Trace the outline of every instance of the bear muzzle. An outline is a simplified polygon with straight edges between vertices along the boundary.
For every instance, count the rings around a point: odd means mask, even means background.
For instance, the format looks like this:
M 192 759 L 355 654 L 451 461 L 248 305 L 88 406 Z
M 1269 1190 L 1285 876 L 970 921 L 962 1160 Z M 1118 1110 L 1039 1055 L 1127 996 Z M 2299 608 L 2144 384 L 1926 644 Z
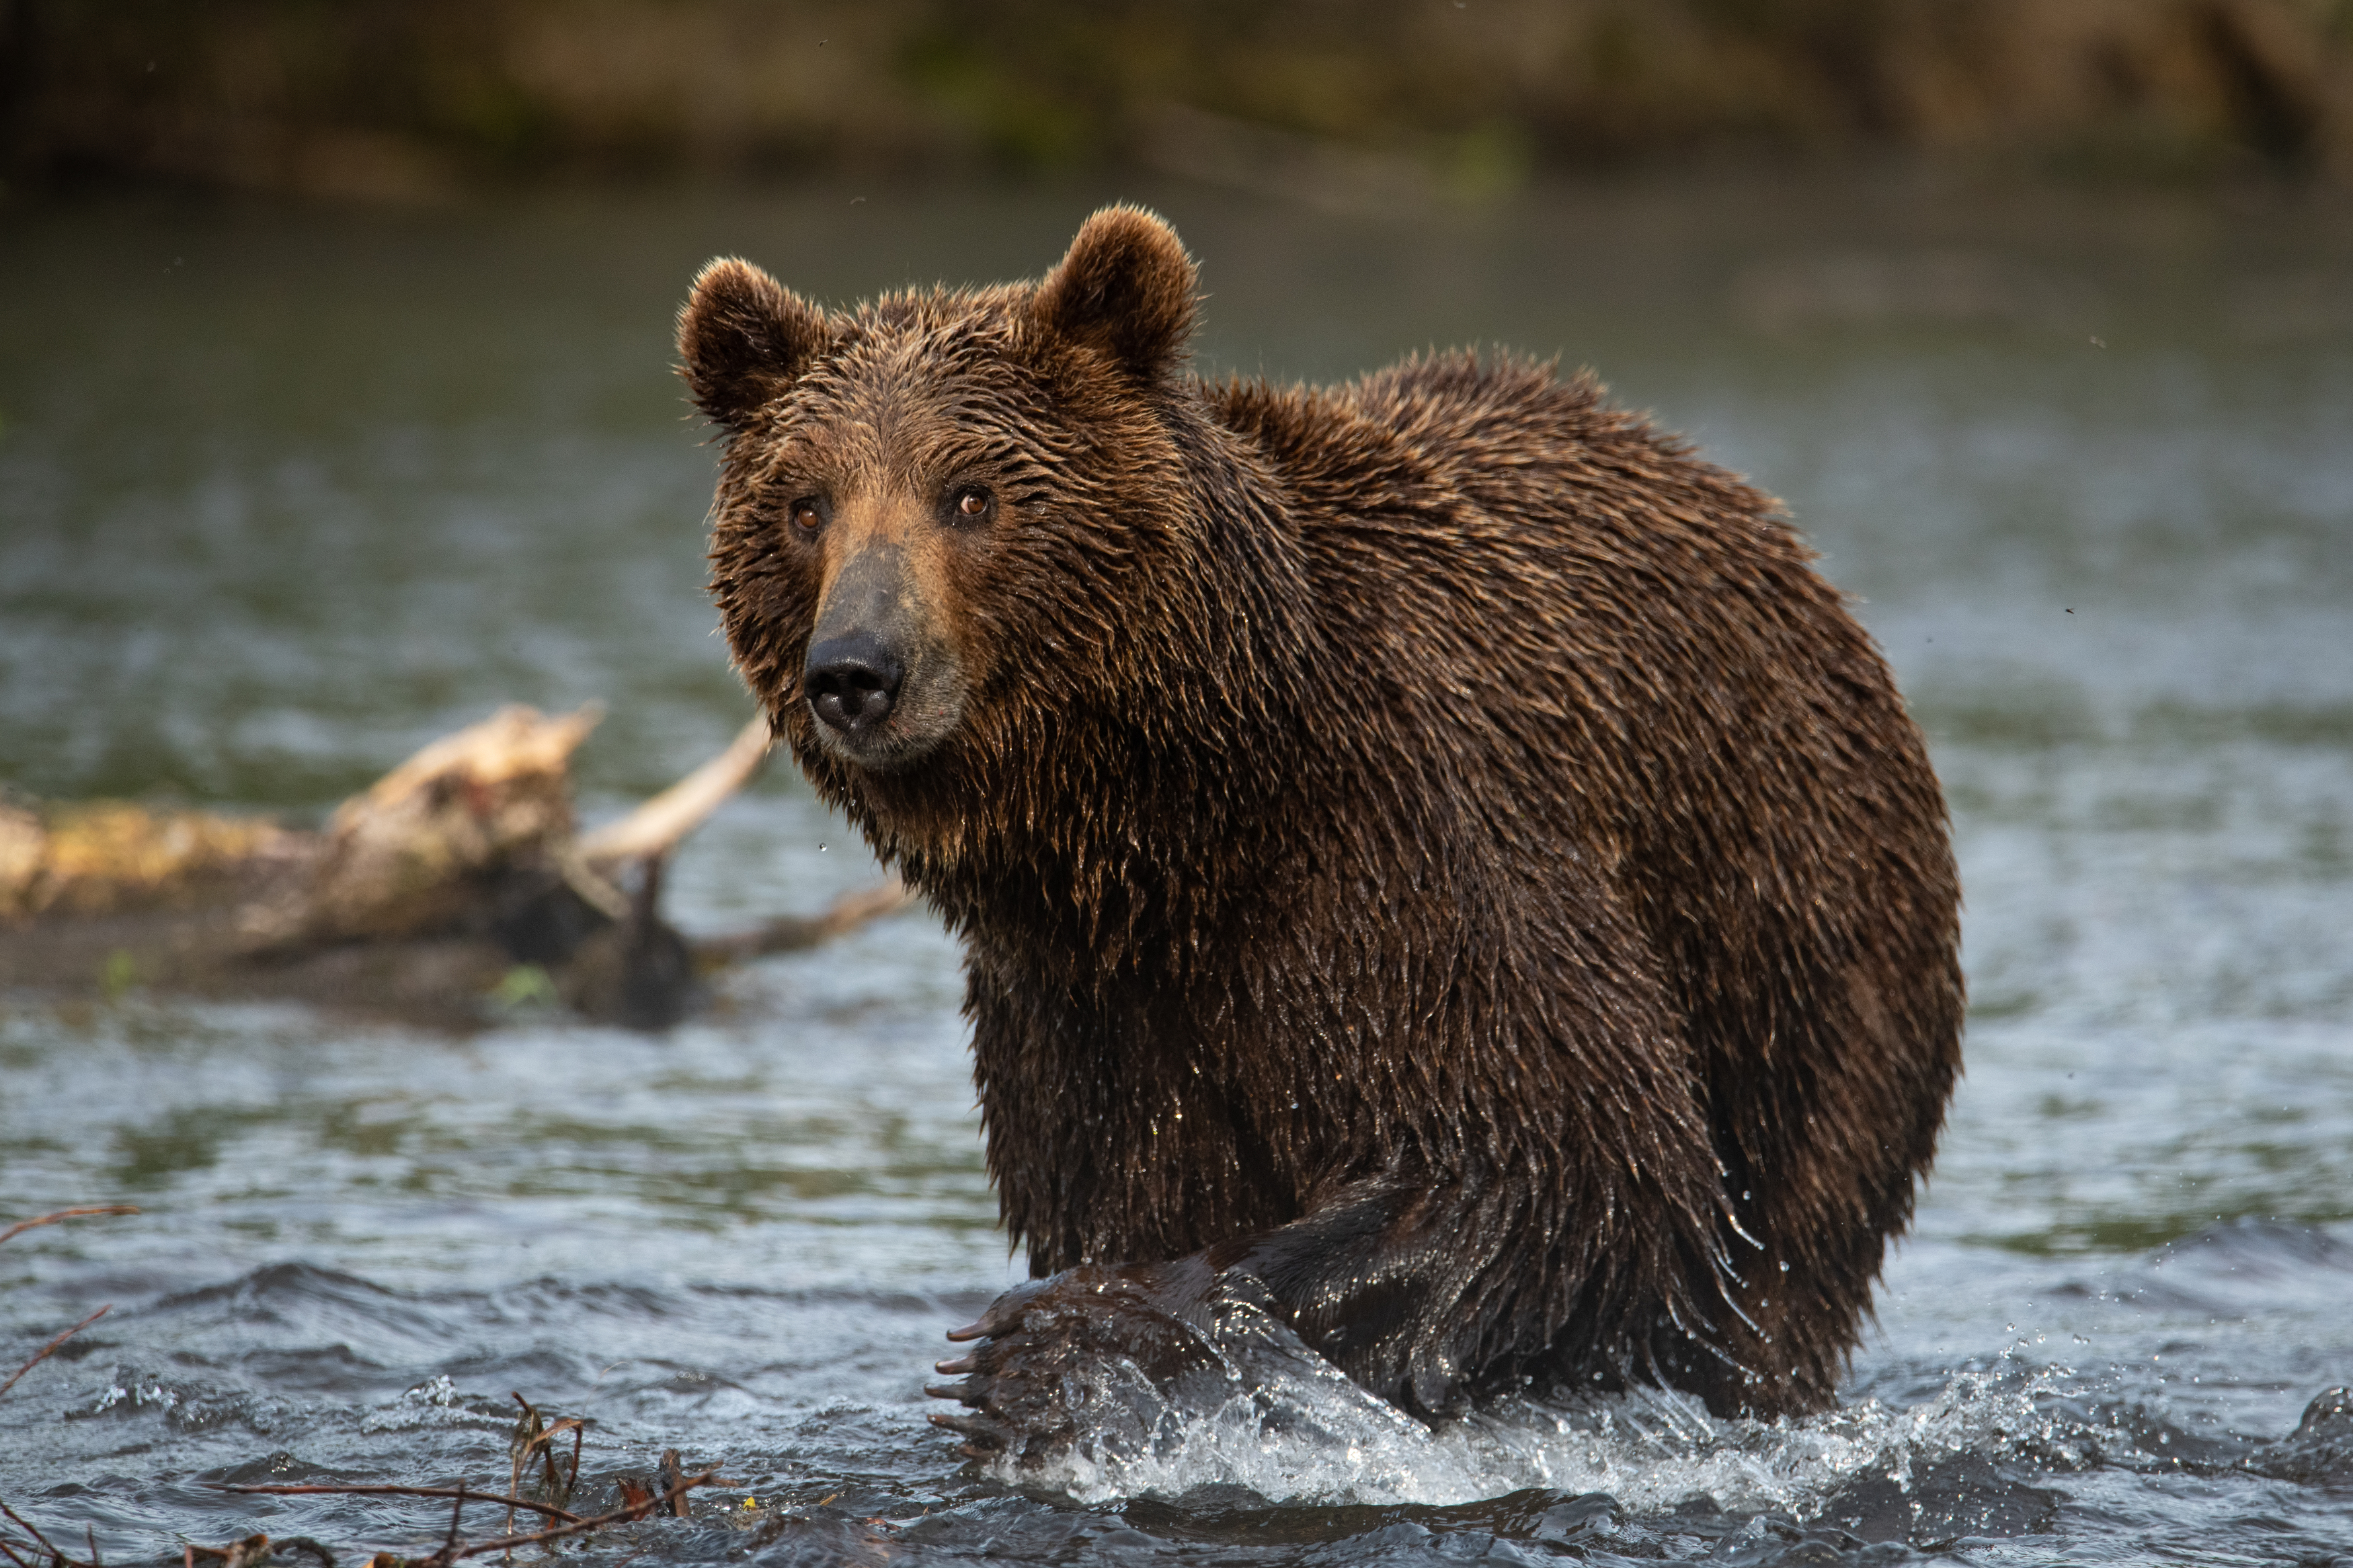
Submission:
M 907 766 L 932 751 L 959 723 L 963 706 L 959 662 L 937 633 L 902 553 L 887 546 L 860 552 L 847 563 L 820 608 L 804 662 L 800 692 L 817 723 L 817 737 L 829 751 L 865 768 L 886 771 Z

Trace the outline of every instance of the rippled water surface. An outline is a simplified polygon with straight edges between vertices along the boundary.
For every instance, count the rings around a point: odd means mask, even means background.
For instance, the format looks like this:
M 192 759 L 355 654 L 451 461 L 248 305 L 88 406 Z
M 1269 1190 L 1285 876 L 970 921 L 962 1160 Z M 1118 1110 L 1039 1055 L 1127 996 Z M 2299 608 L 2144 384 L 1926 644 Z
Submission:
M 1194 189 L 569 200 L 397 216 L 108 203 L 0 224 L 0 779 L 43 796 L 141 795 L 306 816 L 501 700 L 609 706 L 581 763 L 590 815 L 614 811 L 721 745 L 746 714 L 699 585 L 710 464 L 669 377 L 668 317 L 702 258 L 740 250 L 818 296 L 1037 272 L 1101 194 L 1158 202 L 1205 261 L 1207 365 L 1286 376 L 1348 374 L 1428 342 L 1502 342 L 1583 363 L 1789 501 L 1900 669 L 1951 795 L 1968 900 L 1969 1067 L 1913 1238 L 1894 1257 L 1841 1413 L 1780 1428 L 1715 1424 L 1669 1398 L 1497 1410 L 1433 1436 L 1300 1363 L 1157 1446 L 1082 1454 L 1049 1498 L 961 1468 L 918 1390 L 941 1339 L 1012 1276 L 980 1159 L 951 943 L 919 912 L 732 976 L 710 1013 L 659 1038 L 522 1010 L 463 1037 L 278 1008 L 0 997 L 0 1219 L 99 1201 L 144 1211 L 27 1233 L 0 1250 L 0 1373 L 100 1303 L 114 1309 L 0 1401 L 0 1496 L 54 1535 L 140 1562 L 262 1529 L 359 1552 L 438 1545 L 437 1504 L 223 1494 L 235 1479 L 504 1483 L 513 1393 L 591 1423 L 583 1450 L 592 1503 L 671 1449 L 726 1475 L 686 1520 L 624 1527 L 575 1554 L 649 1560 L 1336 1563 L 1470 1560 L 2353 1562 L 2353 1414 L 2299 1415 L 2353 1370 L 2353 244 L 2337 214 L 2264 201 L 1736 184 L 1555 193 L 1482 213 L 1309 216 Z M 677 868 L 671 913 L 691 930 L 810 908 L 873 877 L 865 853 L 781 770 L 724 810 Z

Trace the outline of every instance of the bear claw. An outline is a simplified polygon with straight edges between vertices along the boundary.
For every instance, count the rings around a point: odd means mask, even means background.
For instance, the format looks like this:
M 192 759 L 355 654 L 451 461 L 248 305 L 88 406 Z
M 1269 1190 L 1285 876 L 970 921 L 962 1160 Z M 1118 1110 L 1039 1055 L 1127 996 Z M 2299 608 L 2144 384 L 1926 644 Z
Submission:
M 934 1413 L 928 1418 L 933 1425 L 963 1435 L 967 1440 L 961 1447 L 965 1456 L 977 1458 L 988 1457 L 1008 1447 L 1012 1433 L 1001 1425 L 983 1415 Z

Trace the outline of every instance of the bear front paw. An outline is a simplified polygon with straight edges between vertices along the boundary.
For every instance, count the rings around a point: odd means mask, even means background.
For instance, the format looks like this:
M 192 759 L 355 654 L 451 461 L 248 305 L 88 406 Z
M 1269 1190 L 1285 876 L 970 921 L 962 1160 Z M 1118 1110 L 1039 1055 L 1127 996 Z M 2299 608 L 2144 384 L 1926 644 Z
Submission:
M 975 1459 L 1008 1456 L 1031 1465 L 1071 1446 L 1090 1406 L 1113 1396 L 1119 1373 L 1130 1368 L 1163 1395 L 1192 1374 L 1221 1364 L 1204 1326 L 1191 1321 L 1198 1294 L 1188 1289 L 1181 1265 L 1082 1266 L 1006 1291 L 977 1321 L 949 1333 L 951 1341 L 980 1341 L 971 1352 L 935 1365 L 958 1382 L 928 1385 L 927 1394 L 965 1405 L 963 1412 L 933 1414 L 931 1421 L 963 1436 L 961 1451 Z

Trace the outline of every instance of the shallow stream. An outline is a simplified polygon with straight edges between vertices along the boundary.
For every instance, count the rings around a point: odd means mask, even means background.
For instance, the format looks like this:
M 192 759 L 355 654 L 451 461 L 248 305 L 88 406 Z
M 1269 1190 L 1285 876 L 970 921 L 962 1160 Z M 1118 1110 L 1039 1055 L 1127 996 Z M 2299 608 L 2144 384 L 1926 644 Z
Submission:
M 1670 1398 L 1498 1410 L 1434 1437 L 1306 1373 L 1144 1456 L 1093 1455 L 1043 1496 L 961 1468 L 918 1390 L 943 1334 L 1012 1278 L 977 1145 L 953 945 L 919 912 L 733 975 L 700 1019 L 657 1038 L 513 1009 L 464 1036 L 289 1009 L 192 1005 L 130 987 L 102 1005 L 0 996 L 0 1222 L 76 1203 L 134 1203 L 144 1212 L 33 1231 L 0 1249 L 0 1373 L 101 1303 L 113 1309 L 0 1401 L 0 1500 L 111 1562 L 152 1562 L 253 1531 L 417 1554 L 440 1544 L 446 1513 L 414 1500 L 231 1496 L 224 1480 L 505 1484 L 514 1394 L 587 1419 L 583 1500 L 609 1504 L 668 1447 L 729 1479 L 696 1496 L 693 1519 L 622 1527 L 568 1554 L 620 1561 L 1316 1563 L 1694 1558 L 1721 1562 L 2353 1563 L 2353 1413 L 2288 1437 L 2309 1401 L 2353 1378 L 2353 217 L 2279 199 L 1726 181 L 1546 192 L 1478 212 L 1308 213 L 1194 187 L 1007 193 L 843 188 L 783 196 L 563 197 L 417 214 L 286 211 L 119 198 L 0 221 L 0 780 L 44 796 L 133 795 L 312 817 L 425 742 L 510 700 L 609 709 L 581 760 L 588 815 L 610 814 L 721 746 L 747 713 L 700 587 L 711 464 L 669 375 L 669 316 L 702 258 L 741 251 L 820 298 L 1039 271 L 1099 196 L 1134 195 L 1165 209 L 1205 263 L 1207 367 L 1287 376 L 1343 376 L 1424 344 L 1498 341 L 1583 363 L 1787 500 L 1899 668 L 1951 796 L 1968 896 L 1968 1068 L 1913 1237 L 1894 1256 L 1841 1413 L 1778 1428 L 1714 1423 Z M 673 875 L 670 913 L 691 930 L 813 908 L 875 876 L 867 854 L 779 768 L 694 840 Z

